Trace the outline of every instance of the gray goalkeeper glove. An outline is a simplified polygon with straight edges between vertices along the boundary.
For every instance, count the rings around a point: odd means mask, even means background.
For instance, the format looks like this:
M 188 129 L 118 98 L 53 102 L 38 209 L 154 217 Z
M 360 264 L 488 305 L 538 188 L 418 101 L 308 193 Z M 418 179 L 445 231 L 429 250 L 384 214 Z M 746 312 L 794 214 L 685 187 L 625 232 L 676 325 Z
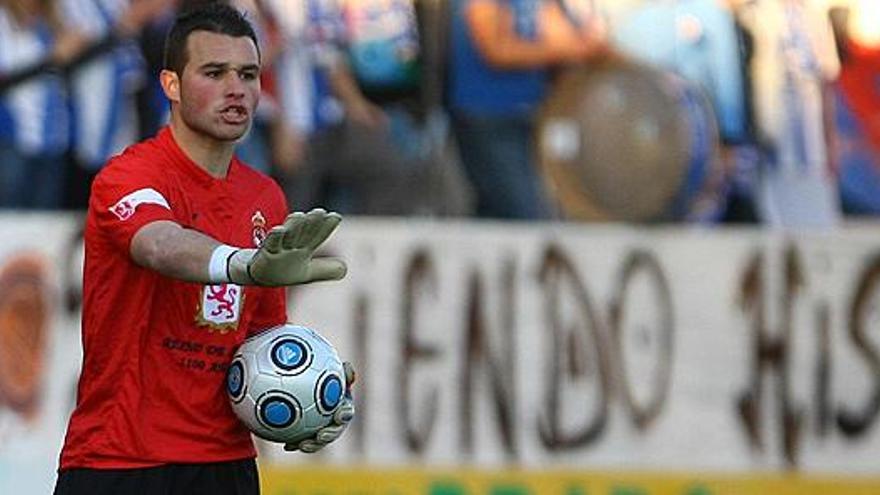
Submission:
M 304 440 L 297 443 L 291 443 L 285 444 L 284 449 L 287 451 L 301 451 L 305 453 L 314 453 L 320 450 L 340 437 L 354 416 L 355 412 L 355 408 L 351 392 L 351 387 L 355 380 L 355 372 L 353 366 L 348 362 L 343 362 L 346 378 L 346 391 L 342 402 L 337 410 L 334 414 L 331 424 L 319 430 L 313 438 Z
M 227 271 L 230 281 L 240 285 L 285 286 L 304 284 L 319 281 L 338 280 L 343 278 L 347 271 L 345 263 L 337 258 L 313 258 L 314 252 L 332 233 L 342 220 L 341 216 L 333 211 L 329 213 L 322 209 L 314 209 L 307 213 L 296 212 L 289 215 L 282 225 L 272 228 L 258 249 L 240 249 L 229 257 Z

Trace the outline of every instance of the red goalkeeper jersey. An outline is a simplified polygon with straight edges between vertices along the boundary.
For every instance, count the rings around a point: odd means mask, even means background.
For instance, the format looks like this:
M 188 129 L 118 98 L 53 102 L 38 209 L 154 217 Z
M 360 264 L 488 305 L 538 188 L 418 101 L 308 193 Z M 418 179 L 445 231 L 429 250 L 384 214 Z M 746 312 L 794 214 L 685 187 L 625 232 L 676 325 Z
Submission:
M 253 457 L 256 453 L 249 433 L 234 415 L 225 394 L 225 371 L 232 354 L 248 333 L 286 322 L 286 304 L 284 288 L 243 287 L 231 284 L 209 286 L 176 280 L 134 264 L 128 251 L 133 235 L 145 225 L 158 220 L 170 220 L 234 246 L 253 247 L 259 244 L 270 227 L 282 223 L 287 211 L 283 193 L 274 181 L 233 159 L 225 179 L 215 179 L 189 159 L 177 145 L 168 127 L 154 138 L 135 145 L 113 160 L 99 173 L 92 187 L 85 234 L 84 302 L 82 332 L 84 359 L 79 382 L 76 407 L 70 420 L 59 467 L 131 468 L 173 463 L 213 462 Z

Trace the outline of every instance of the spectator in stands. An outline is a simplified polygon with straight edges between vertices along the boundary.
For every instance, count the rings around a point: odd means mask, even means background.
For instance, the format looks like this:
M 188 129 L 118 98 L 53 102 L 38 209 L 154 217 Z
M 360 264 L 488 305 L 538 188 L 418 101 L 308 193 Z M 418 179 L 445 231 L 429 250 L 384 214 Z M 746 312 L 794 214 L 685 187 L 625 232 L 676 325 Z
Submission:
M 552 68 L 559 65 L 585 62 L 605 46 L 605 31 L 597 15 L 589 10 L 572 8 L 576 3 L 545 0 L 453 0 L 452 5 L 448 100 L 463 165 L 475 189 L 478 215 L 484 217 L 522 219 L 541 219 L 550 216 L 549 204 L 535 165 L 534 132 L 535 111 L 544 98 Z
M 66 152 L 70 130 L 66 96 L 62 79 L 54 69 L 68 61 L 80 51 L 87 41 L 83 34 L 64 28 L 54 0 L 0 0 L 0 207 L 54 209 L 62 205 Z
M 841 59 L 841 72 L 835 88 L 835 140 L 836 164 L 839 171 L 840 195 L 844 212 L 849 215 L 877 215 L 880 211 L 880 85 L 876 84 L 880 77 L 880 28 L 871 10 L 880 14 L 880 7 L 869 0 L 864 0 L 847 7 L 837 7 L 830 11 L 837 49 Z
M 770 225 L 784 227 L 828 227 L 838 224 L 841 214 L 836 175 L 829 160 L 827 118 L 825 97 L 826 85 L 837 78 L 840 68 L 827 8 L 820 0 L 779 1 L 775 0 L 734 1 L 737 15 L 754 40 L 754 49 L 749 70 L 754 101 L 757 136 L 766 153 L 758 201 L 763 221 Z
M 393 88 L 364 85 L 356 77 L 356 43 L 361 10 L 369 10 L 372 16 L 391 16 L 397 21 L 386 25 L 392 29 L 403 28 L 394 35 L 408 49 L 370 50 L 371 69 L 393 69 L 398 61 L 385 57 L 392 53 L 409 53 L 403 65 L 407 65 L 418 55 L 413 5 L 411 1 L 379 2 L 324 2 L 316 0 L 269 0 L 264 2 L 275 19 L 286 42 L 286 48 L 279 58 L 276 74 L 282 119 L 276 133 L 275 154 L 277 162 L 287 172 L 285 179 L 289 200 L 299 208 L 324 205 L 340 212 L 379 215 L 416 213 L 417 187 L 414 183 L 412 164 L 394 134 L 401 122 L 398 103 L 412 95 L 406 81 L 400 86 Z
M 137 115 L 139 134 L 139 139 L 146 139 L 156 134 L 167 122 L 169 115 L 169 111 L 164 94 L 158 81 L 156 75 L 162 70 L 163 64 L 164 38 L 172 24 L 177 11 L 177 1 L 169 0 L 169 4 L 157 12 L 142 28 L 137 37 L 141 53 L 145 63 L 146 82 L 137 93 Z
M 370 210 L 363 204 L 382 193 L 375 187 L 381 174 L 366 161 L 357 163 L 351 159 L 357 156 L 369 159 L 389 149 L 386 131 L 388 119 L 384 112 L 365 98 L 351 74 L 343 57 L 342 47 L 345 35 L 345 24 L 340 4 L 330 7 L 311 1 L 302 23 L 304 37 L 299 41 L 308 52 L 295 49 L 284 68 L 295 71 L 297 75 L 287 72 L 291 77 L 300 77 L 306 73 L 313 83 L 306 91 L 310 98 L 297 101 L 286 99 L 286 108 L 298 117 L 291 127 L 307 137 L 308 146 L 302 148 L 303 161 L 287 183 L 291 200 L 317 204 L 327 202 L 349 212 Z M 370 143 L 370 134 L 383 146 L 367 152 L 360 150 L 355 154 L 343 157 L 346 150 Z M 362 174 L 359 192 L 353 178 Z M 387 163 L 397 163 L 392 157 Z
M 60 0 L 60 6 L 64 15 L 65 24 L 87 36 L 89 45 L 69 71 L 68 84 L 71 103 L 73 131 L 68 187 L 68 207 L 83 208 L 87 205 L 89 188 L 95 175 L 110 157 L 136 141 L 139 135 L 138 122 L 136 115 L 136 94 L 147 81 L 144 60 L 135 39 L 147 24 L 171 4 L 173 0 Z

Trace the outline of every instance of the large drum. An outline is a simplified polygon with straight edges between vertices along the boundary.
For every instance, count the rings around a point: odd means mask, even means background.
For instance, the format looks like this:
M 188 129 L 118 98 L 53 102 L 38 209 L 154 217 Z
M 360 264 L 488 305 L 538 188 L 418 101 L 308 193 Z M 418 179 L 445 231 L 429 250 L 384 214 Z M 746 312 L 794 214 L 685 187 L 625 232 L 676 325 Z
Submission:
M 703 93 L 692 84 L 672 74 L 622 58 L 610 58 L 586 66 L 567 69 L 557 80 L 541 112 L 538 129 L 539 161 L 545 177 L 566 216 L 573 219 L 596 221 L 633 221 L 638 222 L 712 219 L 717 214 L 723 195 L 724 174 L 718 152 L 718 133 L 710 103 Z

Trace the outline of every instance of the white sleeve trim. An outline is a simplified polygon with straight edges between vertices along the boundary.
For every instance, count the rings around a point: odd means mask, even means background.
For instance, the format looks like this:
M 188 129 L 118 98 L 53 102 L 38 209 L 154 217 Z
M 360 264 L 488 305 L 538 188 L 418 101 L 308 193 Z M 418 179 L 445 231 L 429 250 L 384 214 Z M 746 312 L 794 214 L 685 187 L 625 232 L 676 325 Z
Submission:
M 138 206 L 142 204 L 155 204 L 170 210 L 169 204 L 164 196 L 153 188 L 144 188 L 135 191 L 125 196 L 112 206 L 109 209 L 116 217 L 123 221 L 131 218 L 134 214 Z

